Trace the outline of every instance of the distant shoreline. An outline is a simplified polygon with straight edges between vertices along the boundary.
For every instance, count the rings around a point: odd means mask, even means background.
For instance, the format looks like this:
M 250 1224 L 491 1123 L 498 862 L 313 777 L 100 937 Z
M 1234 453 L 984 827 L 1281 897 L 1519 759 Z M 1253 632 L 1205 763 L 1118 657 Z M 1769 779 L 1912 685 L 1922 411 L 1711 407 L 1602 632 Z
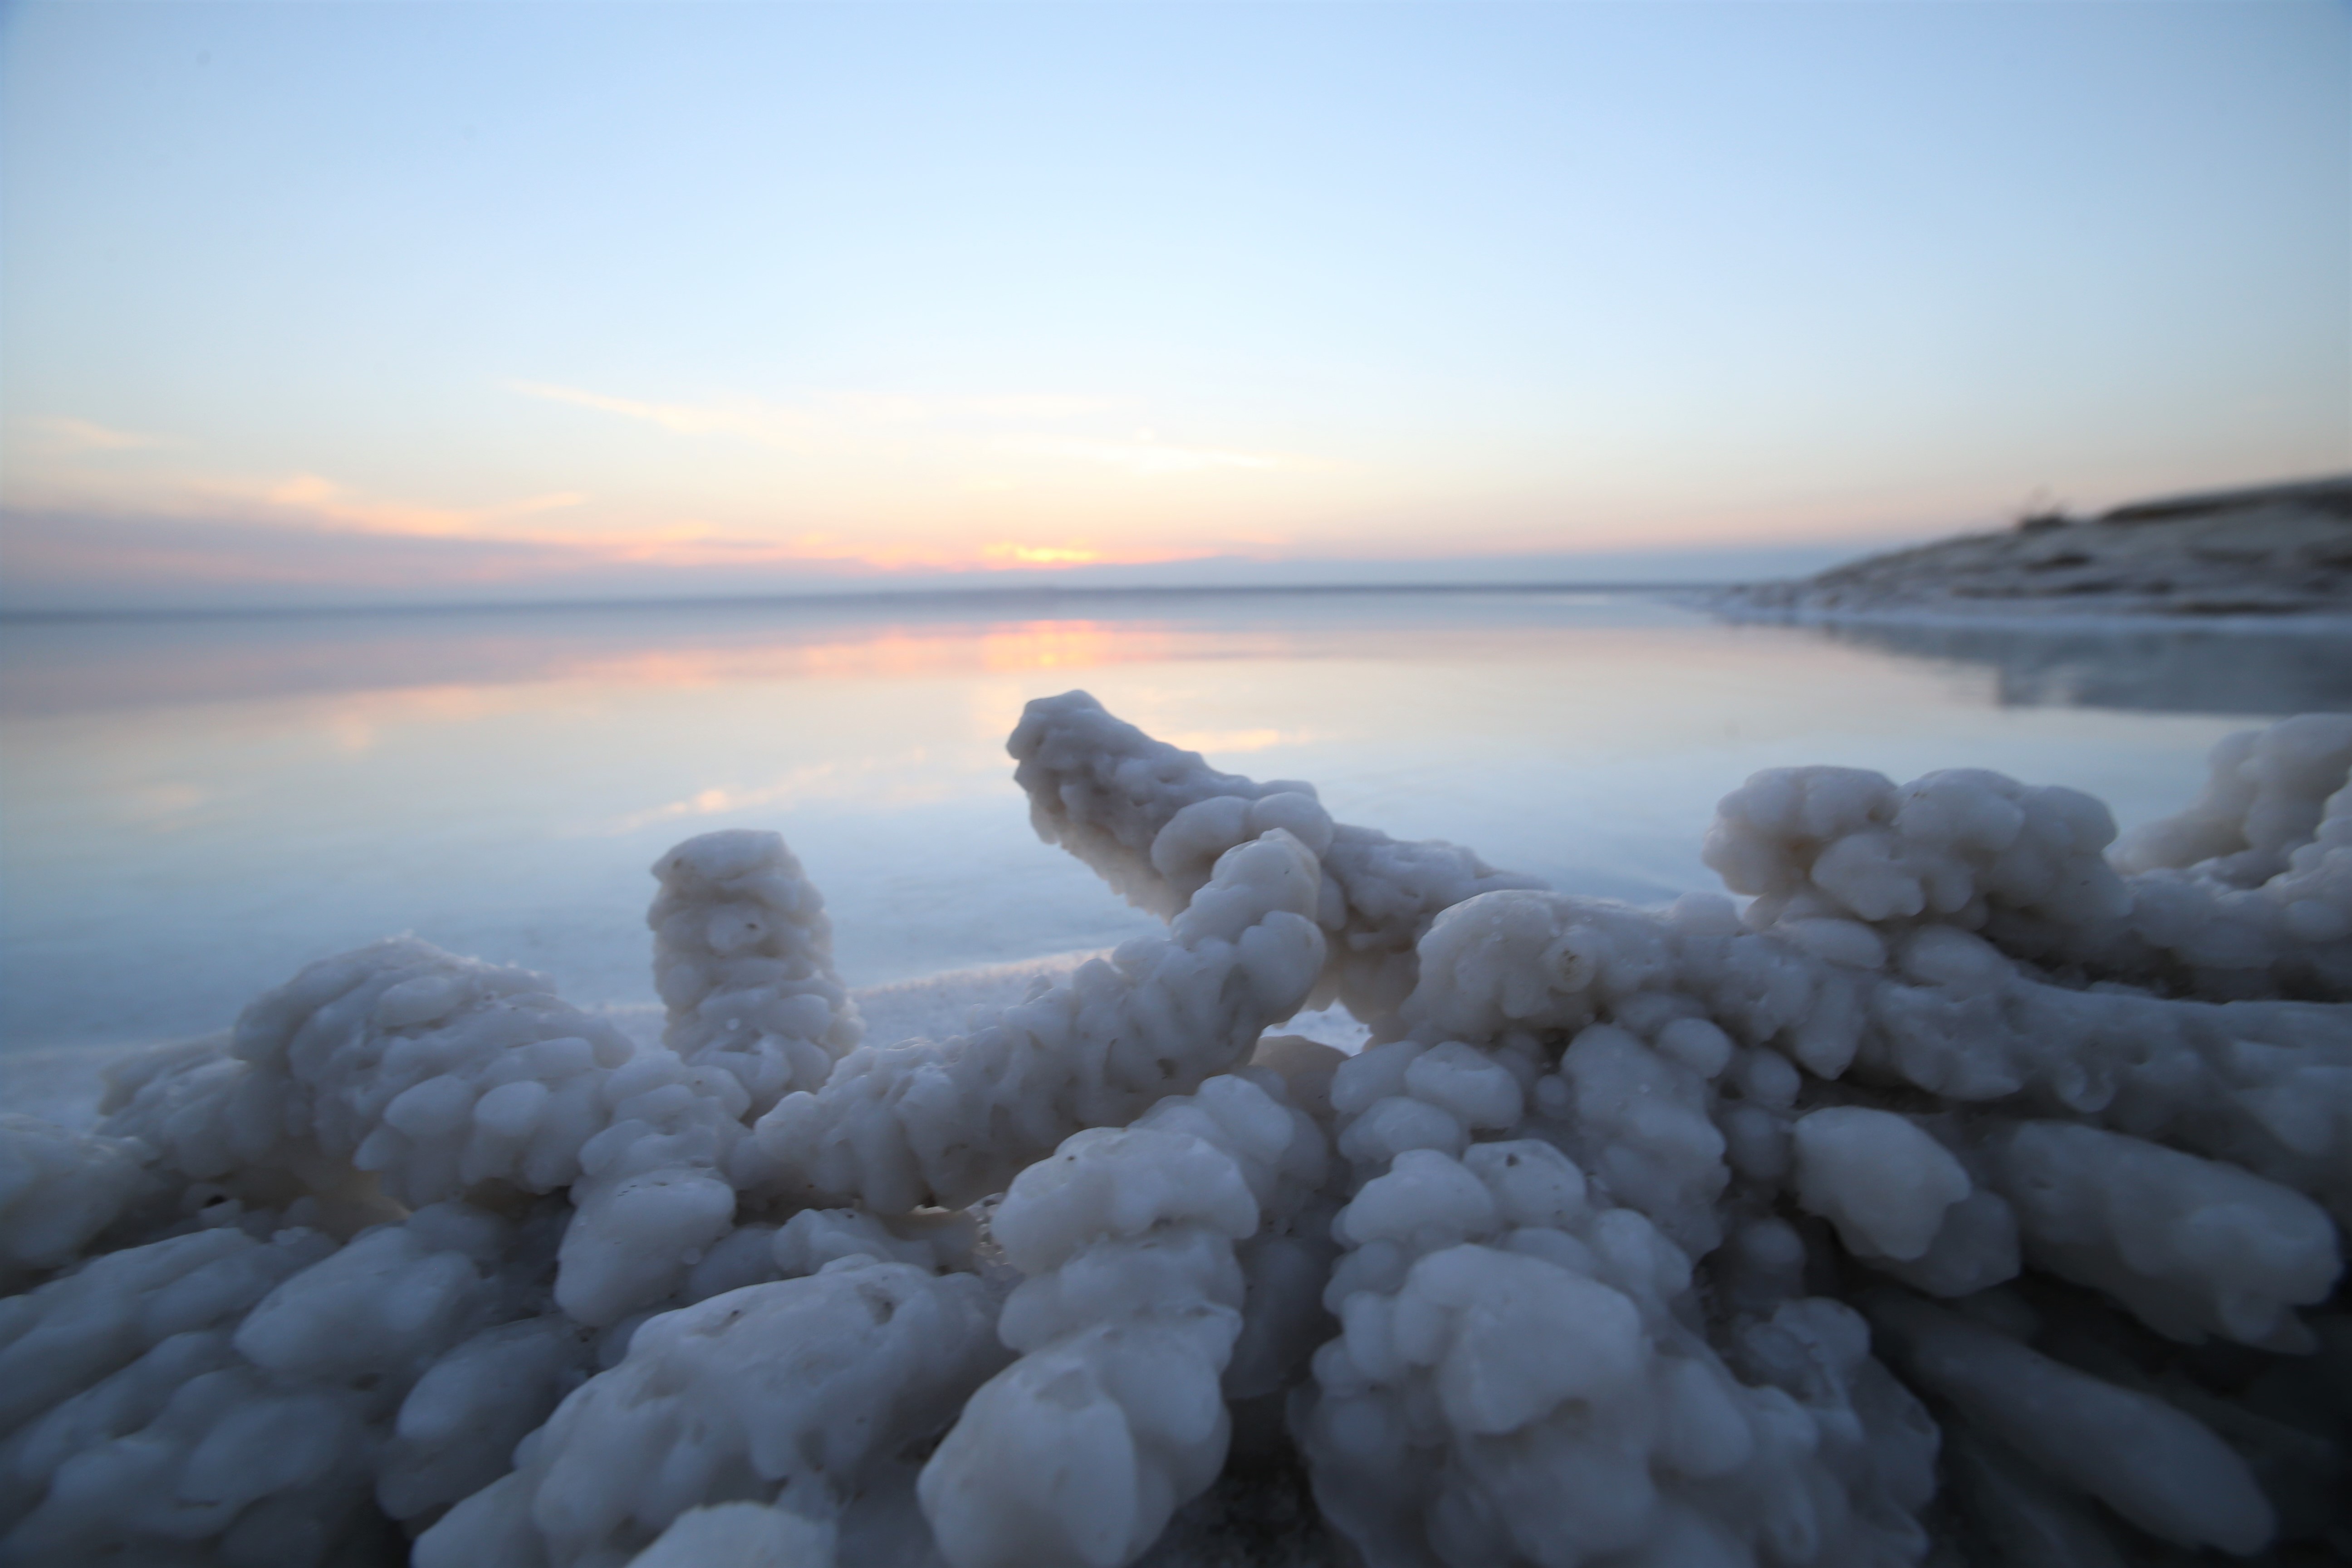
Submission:
M 1874 555 L 1800 580 L 1739 584 L 1705 597 L 1706 606 L 1728 619 L 1807 625 L 1967 625 L 2038 629 L 2130 625 L 2339 632 L 2352 627 L 2352 475 L 2137 500 L 2085 520 L 2053 511 L 2024 516 L 2011 528 Z
M 2131 501 L 2085 520 L 2053 512 L 2022 518 L 2011 528 L 1874 553 L 1800 579 L 1749 580 L 1666 577 L 1131 584 L 1055 581 L 831 588 L 751 594 L 666 594 L 404 603 L 0 607 L 0 626 L 239 622 L 763 610 L 856 614 L 894 607 L 997 611 L 1076 605 L 1246 600 L 1647 595 L 1736 622 L 1810 625 L 1961 624 L 2049 630 L 2137 625 L 2342 631 L 2352 627 L 2352 475 Z
M 2162 632 L 2205 633 L 2237 636 L 2352 637 L 2352 609 L 2234 614 L 2158 610 L 2141 607 L 2074 613 L 1933 607 L 1757 609 L 1713 595 L 1742 593 L 1747 584 L 1727 589 L 1700 592 L 1691 605 L 1735 625 L 1834 628 L 1838 627 L 1948 629 L 2052 636 Z

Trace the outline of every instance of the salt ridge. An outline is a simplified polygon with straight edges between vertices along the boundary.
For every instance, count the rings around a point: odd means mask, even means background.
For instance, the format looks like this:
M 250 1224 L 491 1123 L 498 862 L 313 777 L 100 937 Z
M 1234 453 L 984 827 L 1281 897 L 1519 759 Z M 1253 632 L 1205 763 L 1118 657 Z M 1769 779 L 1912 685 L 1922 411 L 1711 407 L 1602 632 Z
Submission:
M 822 899 L 773 834 L 708 834 L 663 857 L 653 914 L 662 1018 L 571 1008 L 536 978 L 396 938 L 313 966 L 248 1007 L 232 1033 L 118 1061 L 94 1129 L 0 1118 L 0 1554 L 15 1563 L 664 1564 L 725 1550 L 751 1562 L 994 1565 L 1353 1557 L 1378 1565 L 2065 1562 L 2309 1561 L 2352 1547 L 2339 1471 L 2352 1443 L 2352 1321 L 2339 1296 L 2352 1150 L 2352 718 L 2312 714 L 2225 742 L 2202 798 L 2121 844 L 2098 801 L 1962 769 L 1901 784 L 1856 769 L 1770 769 L 1725 798 L 1706 856 L 1734 892 L 1651 910 L 1552 892 L 1451 847 L 1331 822 L 1307 784 L 1225 774 L 1071 695 L 1032 703 L 1011 743 L 1037 826 L 1170 926 L 1100 957 L 864 994 L 912 1037 L 877 1047 L 833 965 Z M 1304 1475 L 1313 1515 L 1261 1484 Z

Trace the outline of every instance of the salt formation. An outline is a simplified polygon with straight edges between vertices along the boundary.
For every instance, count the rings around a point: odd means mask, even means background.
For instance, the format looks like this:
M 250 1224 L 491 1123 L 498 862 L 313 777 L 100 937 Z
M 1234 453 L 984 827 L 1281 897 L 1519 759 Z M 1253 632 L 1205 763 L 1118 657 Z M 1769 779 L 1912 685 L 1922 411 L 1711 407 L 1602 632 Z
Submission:
M 1333 1551 L 1395 1567 L 2186 1562 L 2198 1552 L 2284 1564 L 2352 1554 L 2352 1321 L 2340 1293 L 2352 1154 L 2352 718 L 2307 715 L 2221 744 L 2203 798 L 2124 840 L 2088 796 L 1959 770 L 1902 784 L 1851 768 L 1773 769 L 1727 796 L 1705 851 L 1733 892 L 1651 910 L 1547 891 L 1460 850 L 1332 823 L 1308 786 L 1220 773 L 1073 694 L 1033 703 L 1012 743 L 1037 826 L 1171 925 L 944 1040 L 861 1046 L 818 896 L 773 834 L 714 833 L 665 856 L 652 913 L 664 1042 L 640 1048 L 529 976 L 394 939 L 310 967 L 216 1036 L 121 1068 L 94 1132 L 0 1116 L 0 1563 L 541 1567 L 714 1563 L 1125 1567 L 1255 1476 L 1305 1473 Z M 1337 995 L 1372 1032 L 1354 1057 L 1275 1031 L 1295 1010 Z
M 461 1503 L 417 1542 L 419 1568 L 490 1564 L 624 1564 L 694 1506 L 757 1492 L 828 1523 L 859 1493 L 884 1487 L 901 1449 L 938 1431 L 1003 1357 L 992 1335 L 991 1291 L 977 1277 L 854 1253 L 806 1278 L 744 1287 L 646 1320 L 616 1366 L 583 1384 L 517 1450 L 517 1468 Z
M 939 1044 L 919 1040 L 852 1053 L 817 1092 L 790 1095 L 758 1123 L 758 1140 L 806 1196 L 861 1201 L 888 1213 L 935 1203 L 961 1208 L 1004 1187 L 1013 1174 L 1082 1127 L 1121 1124 L 1245 1056 L 1265 1027 L 1298 1011 L 1321 964 L 1326 942 L 1311 918 L 1319 900 L 1314 855 L 1286 830 L 1274 826 L 1220 855 L 1213 873 L 1172 921 L 1170 939 L 1135 942 L 1075 972 L 1069 984 L 1010 1010 L 972 1036 Z
M 820 897 L 783 843 L 773 834 L 740 830 L 705 835 L 679 847 L 654 868 L 662 888 L 647 920 L 656 933 L 655 978 L 669 1015 L 663 1043 L 693 1065 L 724 1067 L 741 1083 L 754 1114 L 766 1112 L 789 1089 L 822 1088 L 835 1061 L 859 1042 L 859 1022 L 830 956 L 830 929 Z
M 1331 939 L 1316 1006 L 1337 998 L 1367 1022 L 1387 1016 L 1412 988 L 1415 944 L 1438 911 L 1484 891 L 1538 886 L 1533 879 L 1496 871 L 1468 850 L 1444 843 L 1402 843 L 1372 829 L 1333 824 L 1308 784 L 1256 782 L 1211 770 L 1200 757 L 1155 742 L 1111 716 L 1083 691 L 1031 703 L 1008 743 L 1039 836 L 1076 854 L 1132 903 L 1164 917 L 1185 908 L 1223 851 L 1275 827 L 1286 829 L 1320 858 L 1323 879 L 1315 915 Z
M 1309 1118 L 1245 1079 L 1221 1076 L 1192 1096 L 1164 1098 L 1128 1128 L 1082 1131 L 1015 1179 L 993 1219 L 993 1234 L 1024 1279 L 1006 1300 L 998 1333 L 1022 1358 L 977 1393 L 923 1473 L 921 1498 L 942 1552 L 956 1568 L 1016 1568 L 1038 1563 L 1131 1563 L 1160 1535 L 1177 1505 L 1206 1489 L 1223 1464 L 1229 1432 L 1223 1382 L 1244 1326 L 1246 1283 L 1234 1247 L 1257 1235 L 1267 1216 L 1296 1214 L 1325 1175 L 1325 1136 Z
M 27 1116 L 0 1112 L 0 1282 L 15 1283 L 20 1276 L 48 1271 L 72 1260 L 92 1239 L 117 1221 L 124 1209 L 151 1184 L 142 1170 L 142 1148 L 124 1141 L 95 1138 Z

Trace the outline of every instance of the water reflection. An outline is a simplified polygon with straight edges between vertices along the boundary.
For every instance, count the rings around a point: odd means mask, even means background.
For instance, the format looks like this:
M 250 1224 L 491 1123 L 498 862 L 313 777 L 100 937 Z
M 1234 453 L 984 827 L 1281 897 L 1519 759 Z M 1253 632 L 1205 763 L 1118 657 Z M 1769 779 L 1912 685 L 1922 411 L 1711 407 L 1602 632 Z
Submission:
M 0 629 L 0 714 L 58 713 L 278 696 L 585 680 L 635 686 L 690 687 L 788 678 L 886 679 L 968 669 L 1083 668 L 1104 663 L 1178 656 L 1151 619 L 999 618 L 946 610 L 877 618 L 819 605 L 758 607 L 729 605 L 698 611 L 670 607 L 313 616 L 58 619 L 13 622 Z
M 2129 627 L 2124 630 L 2047 629 L 2032 627 L 1864 625 L 1821 627 L 1821 634 L 1840 642 L 1904 656 L 1982 666 L 1995 673 L 1997 700 L 2006 705 L 2048 705 L 2165 711 L 2250 714 L 2352 710 L 2352 631 Z
M 2252 664 L 2258 642 L 2066 645 L 2027 659 L 2000 641 L 1929 643 L 1735 625 L 1641 595 L 1533 592 L 1081 595 L 390 615 L 0 623 L 0 1044 L 42 1045 L 166 1036 L 213 1027 L 304 962 L 394 931 L 546 971 L 583 1003 L 646 998 L 646 867 L 673 841 L 719 826 L 782 829 L 827 894 L 843 965 L 856 984 L 1113 943 L 1147 928 L 1077 864 L 1035 843 L 1003 746 L 1026 700 L 1084 685 L 1121 715 L 1238 772 L 1315 781 L 1336 816 L 1409 837 L 1446 837 L 1569 889 L 1649 900 L 1714 884 L 1696 850 L 1716 798 L 1761 766 L 1830 761 L 1909 777 L 1939 766 L 1981 765 L 2098 794 L 2128 823 L 2179 805 L 2201 778 L 2203 751 L 2247 713 L 2336 697 L 2347 663 Z M 2083 710 L 2024 705 L 2021 691 L 2103 702 Z
M 1331 590 L 1272 594 L 1178 592 L 1005 593 L 784 601 L 247 616 L 22 617 L 0 620 L 0 716 L 369 689 L 497 686 L 569 678 L 679 686 L 792 677 L 889 678 L 979 668 L 1007 672 L 1203 657 L 1304 657 L 1344 651 L 1414 657 L 1424 645 L 1479 639 L 1491 615 L 1508 626 L 1654 621 L 1655 608 L 1617 595 L 1558 592 L 1515 594 Z

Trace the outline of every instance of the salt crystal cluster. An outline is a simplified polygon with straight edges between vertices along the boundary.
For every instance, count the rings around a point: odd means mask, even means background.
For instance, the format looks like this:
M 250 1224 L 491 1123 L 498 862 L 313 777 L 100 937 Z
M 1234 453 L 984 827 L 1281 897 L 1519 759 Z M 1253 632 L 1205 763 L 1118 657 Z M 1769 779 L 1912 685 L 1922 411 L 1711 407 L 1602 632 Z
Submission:
M 1266 1026 L 1292 1016 L 1307 996 L 1327 945 L 1313 919 L 1319 881 L 1312 851 L 1278 826 L 1228 849 L 1163 939 L 1143 939 L 1077 969 L 1067 984 L 1015 1007 L 968 1037 L 853 1051 L 817 1090 L 790 1095 L 758 1122 L 757 1139 L 798 1193 L 900 1213 L 928 1204 L 961 1208 L 998 1191 L 1073 1131 L 1133 1121 L 1166 1094 L 1182 1092 L 1246 1057 Z
M 1165 917 L 1188 907 L 1222 852 L 1276 826 L 1287 830 L 1319 858 L 1322 876 L 1315 919 L 1330 938 L 1314 1005 L 1338 999 L 1367 1022 L 1390 1016 L 1413 987 L 1415 945 L 1437 912 L 1483 892 L 1541 886 L 1533 879 L 1496 871 L 1470 851 L 1452 844 L 1400 842 L 1370 828 L 1334 824 L 1308 784 L 1286 781 L 1261 784 L 1210 769 L 1199 756 L 1157 742 L 1110 715 L 1084 692 L 1031 703 L 1008 743 L 1039 837 L 1076 855 L 1135 905 Z
M 1267 1219 L 1297 1212 L 1319 1187 L 1326 1170 L 1326 1136 L 1262 1071 L 1260 1084 L 1234 1075 L 1209 1079 L 1194 1095 L 1164 1098 L 1128 1128 L 1082 1131 L 1013 1181 L 992 1223 L 1007 1261 L 1024 1277 L 1006 1300 L 997 1332 L 1021 1358 L 979 1391 L 924 1471 L 921 1498 L 943 1553 L 957 1568 L 1012 1568 L 1036 1563 L 1130 1563 L 1159 1537 L 1177 1505 L 1205 1489 L 1223 1465 L 1230 1429 L 1224 1391 L 1250 1294 L 1234 1247 L 1257 1236 Z
M 1032 703 L 1011 744 L 1037 826 L 1171 924 L 949 1038 L 862 1046 L 818 894 L 773 834 L 713 833 L 664 857 L 652 915 L 663 1043 L 639 1047 L 530 976 L 394 939 L 310 967 L 215 1036 L 121 1069 L 93 1132 L 0 1116 L 0 1563 L 568 1568 L 729 1563 L 1118 1568 L 1221 1531 L 1222 1550 L 1412 1568 L 2320 1561 L 2352 1553 L 2352 1320 L 2340 1288 L 2352 1178 L 2352 718 L 2307 715 L 2221 744 L 2202 798 L 2121 842 L 2097 801 L 1972 771 L 1896 784 L 1851 768 L 1774 769 L 1727 796 L 1705 852 L 1731 891 L 1650 910 L 1551 892 L 1447 844 L 1406 844 L 1329 819 L 1310 786 L 1222 774 L 1072 694 Z M 1370 1031 L 1353 1056 L 1278 1030 L 1294 1012 L 1338 998 Z M 1311 1515 L 1267 1506 L 1288 1477 L 1312 1492 Z
M 655 981 L 669 1016 L 663 1043 L 690 1065 L 725 1068 L 741 1083 L 753 1114 L 764 1113 L 789 1090 L 822 1088 L 836 1060 L 859 1042 L 860 1020 L 830 959 L 830 926 L 818 894 L 782 840 L 772 833 L 740 830 L 704 835 L 677 847 L 653 868 L 662 887 L 647 919 L 656 934 Z

